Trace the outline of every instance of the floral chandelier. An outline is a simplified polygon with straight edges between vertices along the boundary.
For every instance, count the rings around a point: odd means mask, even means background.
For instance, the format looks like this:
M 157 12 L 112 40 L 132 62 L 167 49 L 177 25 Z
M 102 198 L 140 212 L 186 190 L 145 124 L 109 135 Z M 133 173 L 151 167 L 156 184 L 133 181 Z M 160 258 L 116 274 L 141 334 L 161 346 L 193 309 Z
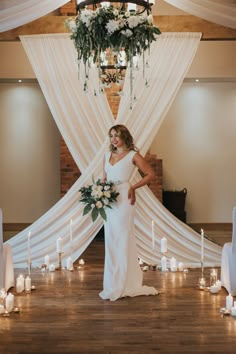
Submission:
M 85 74 L 84 91 L 88 90 L 89 71 L 91 67 L 97 67 L 98 71 L 100 86 L 99 91 L 104 92 L 103 87 L 112 82 L 118 84 L 122 81 L 122 70 L 130 67 L 130 107 L 132 110 L 133 94 L 133 69 L 138 68 L 138 58 L 143 58 L 143 74 L 145 71 L 145 53 L 150 53 L 150 44 L 157 39 L 157 36 L 161 33 L 159 29 L 153 25 L 153 18 L 151 14 L 151 8 L 152 4 L 148 1 L 140 0 L 115 0 L 111 3 L 95 0 L 87 0 L 80 2 L 77 6 L 78 14 L 75 19 L 67 20 L 66 25 L 72 33 L 71 36 L 78 54 L 78 67 L 82 61 L 85 68 Z M 105 69 L 115 69 L 114 73 L 107 73 Z

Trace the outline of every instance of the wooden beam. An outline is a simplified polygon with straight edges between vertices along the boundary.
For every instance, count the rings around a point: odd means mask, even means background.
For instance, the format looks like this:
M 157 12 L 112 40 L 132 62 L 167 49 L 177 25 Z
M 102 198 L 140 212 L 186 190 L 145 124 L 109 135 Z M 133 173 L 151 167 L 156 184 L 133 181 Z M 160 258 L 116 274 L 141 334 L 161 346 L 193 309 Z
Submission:
M 236 40 L 236 30 L 226 27 L 215 24 L 191 15 L 185 16 L 154 16 L 154 21 L 155 25 L 159 27 L 162 32 L 202 32 L 202 39 L 207 40 Z M 1 33 L 0 34 L 0 41 L 14 41 L 19 40 L 19 35 L 47 34 L 50 33 L 64 33 L 69 32 L 67 28 L 65 28 L 64 23 L 65 19 L 70 18 L 66 16 L 50 16 L 45 16 L 27 24 L 11 30 Z

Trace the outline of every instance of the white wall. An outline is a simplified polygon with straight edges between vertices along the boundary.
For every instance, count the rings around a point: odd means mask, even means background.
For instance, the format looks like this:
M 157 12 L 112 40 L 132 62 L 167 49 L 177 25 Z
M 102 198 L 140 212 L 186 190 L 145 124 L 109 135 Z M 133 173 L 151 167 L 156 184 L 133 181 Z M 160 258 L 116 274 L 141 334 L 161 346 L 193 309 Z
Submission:
M 180 190 L 186 187 L 188 191 L 186 200 L 187 222 L 192 223 L 231 222 L 232 208 L 236 203 L 236 117 L 236 82 L 218 83 L 184 83 L 177 95 L 151 147 L 151 152 L 156 153 L 159 158 L 163 159 L 163 182 L 165 190 Z
M 37 83 L 33 84 L 0 83 L 0 88 L 0 199 L 0 206 L 3 211 L 3 219 L 5 223 L 30 223 L 34 221 L 50 208 L 60 197 L 60 135 L 55 124 L 43 95 Z

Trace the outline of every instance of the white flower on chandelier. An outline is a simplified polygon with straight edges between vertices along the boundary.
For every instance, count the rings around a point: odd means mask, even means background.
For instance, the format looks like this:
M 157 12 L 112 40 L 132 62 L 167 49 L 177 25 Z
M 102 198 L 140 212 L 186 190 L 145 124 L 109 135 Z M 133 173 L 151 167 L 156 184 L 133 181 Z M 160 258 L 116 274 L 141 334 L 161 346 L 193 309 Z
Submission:
M 138 26 L 138 25 L 140 22 L 139 18 L 136 16 L 130 16 L 127 20 L 127 22 L 130 28 L 134 28 L 134 27 Z
M 113 20 L 108 20 L 110 21 L 106 24 L 106 28 L 109 34 L 111 34 L 118 30 L 120 26 L 120 25 L 119 21 Z
M 161 33 L 159 29 L 152 24 L 152 15 L 141 14 L 139 11 L 131 12 L 111 7 L 100 7 L 93 11 L 88 9 L 81 10 L 73 23 L 66 21 L 66 25 L 72 32 L 71 38 L 73 39 L 78 55 L 78 61 L 82 59 L 84 63 L 87 63 L 92 51 L 94 54 L 94 61 L 98 63 L 101 52 L 105 52 L 109 47 L 112 50 L 120 51 L 122 47 L 124 48 L 126 53 L 128 62 L 132 59 L 133 53 L 137 53 L 138 55 L 142 55 L 144 51 L 150 48 L 151 42 L 156 40 L 156 35 Z
M 94 12 L 90 10 L 86 9 L 82 12 L 81 13 L 81 22 L 82 22 L 87 26 L 85 27 L 89 27 L 92 20 L 94 16 Z
M 129 29 L 125 29 L 127 30 L 122 30 L 121 32 L 124 36 L 128 38 L 132 36 L 133 34 L 133 32 Z

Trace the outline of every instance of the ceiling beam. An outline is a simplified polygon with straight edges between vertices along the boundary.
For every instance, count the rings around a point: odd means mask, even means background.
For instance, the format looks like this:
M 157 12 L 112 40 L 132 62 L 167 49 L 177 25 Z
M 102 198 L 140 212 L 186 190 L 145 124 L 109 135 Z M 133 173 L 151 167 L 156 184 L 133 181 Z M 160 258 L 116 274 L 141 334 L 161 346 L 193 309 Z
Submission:
M 215 24 L 191 15 L 183 16 L 176 16 L 172 15 L 170 16 L 154 16 L 154 24 L 159 27 L 162 32 L 201 32 L 203 40 L 236 40 L 236 30 Z M 64 33 L 68 32 L 64 25 L 64 21 L 70 17 L 64 16 L 53 16 L 49 15 L 40 18 L 27 24 L 5 32 L 0 33 L 0 41 L 18 41 L 20 35 L 47 34 L 48 33 Z

